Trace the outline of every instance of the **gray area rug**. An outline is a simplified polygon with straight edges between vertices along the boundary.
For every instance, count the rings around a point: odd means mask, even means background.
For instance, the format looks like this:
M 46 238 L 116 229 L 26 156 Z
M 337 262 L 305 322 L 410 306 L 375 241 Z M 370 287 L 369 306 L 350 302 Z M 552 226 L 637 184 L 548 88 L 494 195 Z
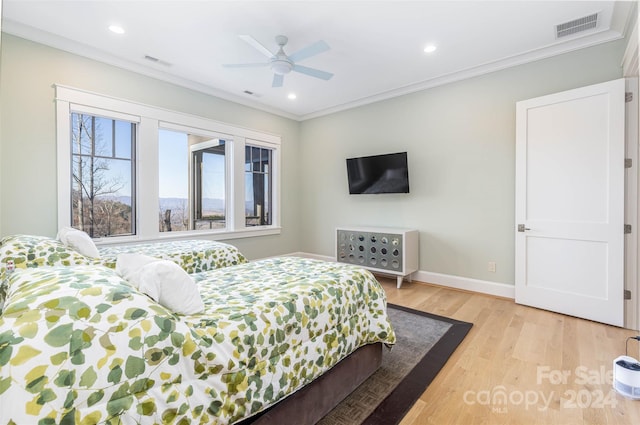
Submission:
M 380 424 L 389 425 L 398 423 L 424 391 L 471 328 L 471 324 L 450 319 L 398 306 L 389 305 L 388 312 L 397 337 L 397 344 L 390 350 L 384 349 L 381 367 L 349 396 L 318 423 L 318 425 L 350 425 L 365 424 L 369 425 Z

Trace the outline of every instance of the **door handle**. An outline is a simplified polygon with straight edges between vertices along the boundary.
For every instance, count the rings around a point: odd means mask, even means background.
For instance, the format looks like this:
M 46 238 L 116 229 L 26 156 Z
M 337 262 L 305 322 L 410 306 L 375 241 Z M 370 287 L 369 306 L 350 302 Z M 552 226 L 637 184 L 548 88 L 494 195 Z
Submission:
M 532 229 L 525 227 L 525 225 L 523 224 L 518 224 L 518 229 L 517 227 L 518 232 L 524 232 Z

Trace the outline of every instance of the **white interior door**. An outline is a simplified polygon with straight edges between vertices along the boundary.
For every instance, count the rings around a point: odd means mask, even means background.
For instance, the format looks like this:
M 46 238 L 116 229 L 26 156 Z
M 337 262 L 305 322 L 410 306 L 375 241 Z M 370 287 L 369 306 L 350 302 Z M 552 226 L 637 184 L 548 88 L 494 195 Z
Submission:
M 624 326 L 624 153 L 625 81 L 621 79 L 613 81 L 519 102 L 516 107 L 516 236 L 515 292 L 517 303 L 528 305 L 618 326 Z

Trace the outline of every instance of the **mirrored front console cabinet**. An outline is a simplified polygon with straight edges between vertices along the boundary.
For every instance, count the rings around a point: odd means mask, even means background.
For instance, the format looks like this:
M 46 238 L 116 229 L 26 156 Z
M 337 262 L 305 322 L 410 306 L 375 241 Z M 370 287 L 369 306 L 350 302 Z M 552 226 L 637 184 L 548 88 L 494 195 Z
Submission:
M 358 265 L 375 272 L 395 275 L 397 279 L 397 288 L 401 288 L 403 279 L 408 276 L 410 281 L 411 274 L 418 270 L 419 256 L 419 232 L 413 229 L 375 228 L 353 227 L 355 228 L 336 228 L 336 262 Z

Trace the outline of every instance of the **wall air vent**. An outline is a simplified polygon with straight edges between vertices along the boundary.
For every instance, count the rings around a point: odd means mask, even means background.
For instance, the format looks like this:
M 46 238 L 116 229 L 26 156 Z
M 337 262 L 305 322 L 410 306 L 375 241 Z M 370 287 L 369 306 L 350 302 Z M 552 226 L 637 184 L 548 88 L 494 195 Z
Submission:
M 591 29 L 596 28 L 598 21 L 598 12 L 584 17 L 560 24 L 556 25 L 556 38 L 560 38 L 564 37 L 584 31 Z

